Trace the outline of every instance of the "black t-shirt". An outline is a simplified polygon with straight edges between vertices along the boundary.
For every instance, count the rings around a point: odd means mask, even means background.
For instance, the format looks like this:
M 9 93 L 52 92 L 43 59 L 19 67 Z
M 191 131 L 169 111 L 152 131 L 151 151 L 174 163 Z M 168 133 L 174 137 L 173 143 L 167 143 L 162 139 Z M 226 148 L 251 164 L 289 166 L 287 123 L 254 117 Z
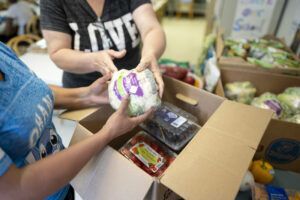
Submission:
M 140 38 L 139 33 L 132 16 L 133 11 L 140 6 L 146 3 L 150 3 L 150 0 L 105 0 L 102 16 L 97 18 L 97 16 L 86 0 L 41 0 L 40 4 L 41 8 L 41 28 L 44 30 L 51 30 L 66 33 L 72 35 L 72 49 L 88 52 L 95 52 L 97 51 L 111 49 L 119 51 L 124 49 L 128 50 L 124 58 L 114 60 L 115 65 L 120 69 L 131 69 L 137 66 L 141 57 L 140 52 Z M 97 72 L 81 75 L 65 72 L 64 71 L 63 82 L 65 87 L 78 87 L 88 85 L 101 76 L 101 74 Z

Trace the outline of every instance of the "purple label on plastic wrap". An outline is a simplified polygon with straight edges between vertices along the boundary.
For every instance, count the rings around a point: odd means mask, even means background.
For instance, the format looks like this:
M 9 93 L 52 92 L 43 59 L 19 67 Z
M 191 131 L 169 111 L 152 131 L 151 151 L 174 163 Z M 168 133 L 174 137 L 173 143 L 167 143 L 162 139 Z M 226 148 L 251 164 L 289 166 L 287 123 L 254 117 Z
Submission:
M 126 95 L 127 94 L 131 94 L 135 95 L 140 96 L 140 97 L 144 95 L 143 92 L 142 88 L 140 86 L 139 82 L 135 73 L 129 73 L 128 75 L 124 77 L 120 76 L 118 78 L 114 83 L 114 85 L 113 89 L 115 94 L 119 100 L 122 100 L 122 97 Z
M 139 96 L 144 96 L 143 91 L 139 84 L 137 77 L 135 73 L 130 73 L 125 77 L 123 79 L 123 85 L 128 95 L 129 94 L 133 94 Z
M 117 86 L 117 80 L 116 82 L 115 80 L 113 89 L 115 94 L 119 100 L 122 100 L 122 97 L 119 92 Z
M 161 108 L 163 109 L 159 109 L 156 113 L 157 117 L 158 116 L 166 122 L 173 126 L 173 127 L 178 128 L 182 125 L 187 121 L 187 119 L 174 113 L 166 108 Z
M 279 102 L 272 100 L 268 100 L 264 102 L 268 107 L 274 111 L 275 111 L 276 115 L 279 116 L 280 116 L 281 112 L 282 112 L 282 108 Z

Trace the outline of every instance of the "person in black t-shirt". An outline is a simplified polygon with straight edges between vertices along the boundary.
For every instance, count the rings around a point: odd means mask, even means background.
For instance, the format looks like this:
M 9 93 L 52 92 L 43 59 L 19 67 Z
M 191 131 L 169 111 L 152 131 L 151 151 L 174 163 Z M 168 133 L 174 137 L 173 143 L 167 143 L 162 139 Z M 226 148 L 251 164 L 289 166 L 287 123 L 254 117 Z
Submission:
M 120 69 L 131 69 L 135 68 L 139 71 L 149 68 L 153 72 L 159 87 L 160 96 L 162 96 L 164 84 L 159 70 L 157 60 L 162 54 L 165 48 L 165 35 L 154 13 L 150 0 L 55 0 L 40 0 L 41 12 L 41 25 L 44 37 L 47 41 L 48 49 L 51 58 L 60 68 L 64 70 L 63 83 L 65 87 L 78 87 L 88 85 L 100 76 L 109 72 L 114 72 Z M 142 40 L 143 45 L 142 52 L 140 49 L 140 40 Z

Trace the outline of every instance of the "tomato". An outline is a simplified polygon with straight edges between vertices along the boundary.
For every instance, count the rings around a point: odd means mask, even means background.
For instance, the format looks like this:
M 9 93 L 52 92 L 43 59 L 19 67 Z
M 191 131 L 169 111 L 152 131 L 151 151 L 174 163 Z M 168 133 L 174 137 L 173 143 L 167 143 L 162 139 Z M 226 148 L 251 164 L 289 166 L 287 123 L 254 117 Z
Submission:
M 194 85 L 195 84 L 195 80 L 194 77 L 190 76 L 186 76 L 183 80 L 185 82 L 191 85 Z
M 157 153 L 160 149 L 155 143 L 151 143 L 151 145 L 150 145 L 152 149 L 156 151 Z

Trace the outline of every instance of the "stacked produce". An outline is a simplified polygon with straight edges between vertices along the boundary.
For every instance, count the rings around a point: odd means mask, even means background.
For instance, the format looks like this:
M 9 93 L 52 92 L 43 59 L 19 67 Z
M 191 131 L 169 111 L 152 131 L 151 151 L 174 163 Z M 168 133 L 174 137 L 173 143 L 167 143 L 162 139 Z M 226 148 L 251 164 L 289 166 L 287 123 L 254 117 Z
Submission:
M 293 54 L 285 49 L 285 46 L 280 42 L 275 40 L 257 39 L 248 40 L 244 39 L 237 39 L 239 40 L 231 39 L 226 39 L 225 41 L 224 56 L 229 57 L 240 57 L 244 59 L 250 63 L 265 68 L 295 68 L 300 69 L 300 63 L 298 58 Z
M 278 95 L 268 92 L 264 93 L 258 97 L 254 98 L 256 91 L 255 87 L 249 82 L 232 82 L 234 83 L 229 83 L 225 85 L 225 94 L 228 99 L 236 101 L 241 103 L 250 104 L 257 107 L 266 109 L 270 109 L 274 111 L 276 115 L 275 117 L 279 119 L 300 124 L 300 87 L 292 87 L 288 88 L 282 93 Z
M 172 151 L 180 152 L 183 148 L 200 129 L 200 126 L 196 124 L 197 118 L 189 113 L 165 101 L 157 110 L 152 118 L 140 125 L 146 132 L 141 131 L 128 141 L 119 151 L 127 158 L 132 161 L 150 175 L 157 177 L 161 176 L 163 173 L 176 157 L 176 153 Z

